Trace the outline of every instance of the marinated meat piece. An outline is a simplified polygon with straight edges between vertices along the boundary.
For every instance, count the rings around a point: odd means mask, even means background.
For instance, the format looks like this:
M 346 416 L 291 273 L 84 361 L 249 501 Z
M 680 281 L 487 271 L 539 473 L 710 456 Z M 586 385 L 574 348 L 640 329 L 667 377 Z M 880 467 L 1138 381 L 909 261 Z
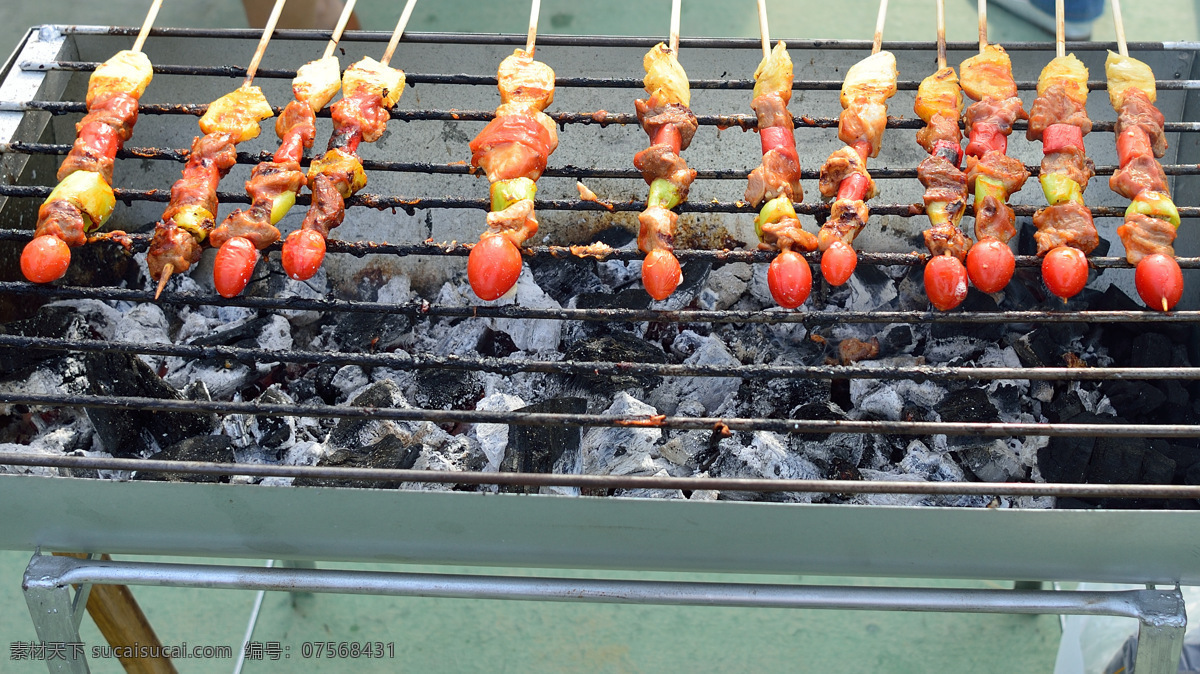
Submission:
M 981 158 L 971 156 L 967 158 L 966 167 L 967 180 L 970 191 L 974 191 L 976 178 L 981 175 L 987 176 L 1001 181 L 1004 185 L 1007 194 L 1012 195 L 1021 189 L 1029 175 L 1023 163 L 1014 158 L 995 150 L 990 150 Z
M 960 260 L 964 260 L 972 244 L 954 224 L 945 223 L 940 225 L 935 225 L 923 232 L 925 244 L 930 253 L 935 256 L 945 255 L 947 252 Z
M 184 207 L 199 206 L 209 213 L 215 213 L 218 205 L 216 191 L 221 174 L 214 166 L 206 165 L 202 162 L 193 163 L 194 159 L 185 166 L 181 179 L 171 187 L 171 196 L 168 208 L 164 214 L 164 219 L 169 219 Z
M 1045 89 L 1044 93 L 1036 98 L 1030 110 L 1026 138 L 1031 141 L 1041 141 L 1044 130 L 1052 124 L 1067 124 L 1079 127 L 1084 135 L 1091 131 L 1092 123 L 1088 117 L 1084 105 L 1071 98 L 1062 84 L 1053 84 Z
M 1034 235 L 1038 245 L 1038 255 L 1043 255 L 1057 246 L 1068 246 L 1076 248 L 1087 254 L 1091 252 L 1100 242 L 1089 210 L 1083 205 L 1073 202 L 1066 202 L 1041 209 L 1033 216 L 1033 221 L 1038 230 Z
M 674 125 L 679 131 L 681 138 L 681 151 L 687 148 L 690 144 L 698 125 L 698 121 L 689 108 L 681 104 L 675 103 L 652 107 L 649 100 L 637 99 L 635 105 L 638 118 L 643 128 L 652 140 L 662 127 L 668 125 Z M 788 113 L 788 122 L 792 118 Z
M 861 157 L 852 147 L 842 147 L 831 154 L 820 170 L 819 191 L 824 198 L 828 199 L 836 197 L 841 181 L 851 175 L 857 173 L 866 177 L 870 182 L 865 199 L 873 198 L 877 192 L 875 184 L 871 178 Z
M 1082 191 L 1086 191 L 1089 182 L 1095 174 L 1095 166 L 1093 160 L 1087 157 L 1082 148 L 1068 147 L 1061 150 L 1045 155 L 1041 163 L 1040 172 L 1044 175 L 1056 173 L 1064 175 L 1079 184 Z
M 1119 136 L 1125 129 L 1139 127 L 1147 133 L 1151 141 L 1154 157 L 1163 157 L 1167 148 L 1167 144 L 1163 127 L 1165 119 L 1162 113 L 1157 109 L 1144 92 L 1139 89 L 1128 89 L 1125 94 L 1115 127 L 1115 133 Z
M 1155 254 L 1163 254 L 1173 257 L 1175 253 L 1172 245 L 1177 235 L 1177 230 L 1170 222 L 1138 213 L 1126 217 L 1124 224 L 1118 227 L 1117 232 L 1123 243 L 1126 250 L 1126 258 L 1128 262 L 1135 265 L 1145 256 Z
M 345 215 L 344 200 L 335 183 L 330 177 L 320 173 L 312 180 L 312 204 L 301 225 L 301 229 L 309 229 L 317 232 L 324 238 L 328 238 L 330 230 L 341 224 Z
M 877 157 L 880 150 L 882 135 L 886 129 L 887 119 L 887 107 L 884 103 L 870 102 L 859 102 L 843 110 L 839 117 L 839 129 L 838 138 L 847 144 L 851 146 L 858 142 L 866 142 L 870 145 L 869 157 Z
M 189 164 L 197 162 L 205 166 L 213 166 L 224 175 L 236 164 L 236 149 L 232 138 L 229 134 L 217 133 L 215 134 L 207 134 L 194 140 L 189 157 Z
M 759 245 L 759 249 L 768 250 L 791 250 L 796 249 L 806 251 L 816 250 L 818 246 L 818 241 L 816 236 L 802 229 L 800 221 L 794 218 L 784 218 L 778 222 L 763 224 L 762 229 L 762 241 Z
M 803 192 L 800 182 L 800 168 L 795 156 L 778 150 L 772 150 L 763 156 L 763 163 L 749 174 L 749 181 L 744 200 L 756 207 L 763 201 L 786 195 L 791 201 L 803 201 Z
M 85 225 L 82 213 L 78 207 L 66 200 L 56 199 L 40 205 L 35 236 L 49 235 L 58 238 L 71 247 L 82 246 L 86 241 Z
M 99 122 L 114 128 L 122 142 L 127 141 L 132 135 L 138 116 L 138 99 L 126 93 L 110 93 L 97 98 L 88 107 L 89 112 L 76 126 L 77 131 L 89 123 Z
M 1146 190 L 1158 192 L 1169 195 L 1166 176 L 1159 162 L 1148 156 L 1137 156 L 1124 167 L 1117 170 L 1110 179 L 1109 184 L 1111 190 L 1129 199 L 1134 199 L 1139 192 Z
M 530 115 L 506 115 L 498 117 L 488 124 L 470 144 L 472 155 L 471 165 L 484 168 L 490 182 L 521 177 L 526 177 L 536 181 L 545 168 L 552 139 L 543 126 Z
M 298 161 L 302 158 L 304 149 L 312 147 L 315 137 L 315 116 L 309 105 L 295 100 L 287 105 L 281 113 L 276 123 L 276 132 L 281 141 L 280 145 L 275 155 L 276 161 Z
M 373 142 L 380 138 L 386 129 L 390 114 L 384 106 L 382 96 L 374 92 L 360 91 L 357 95 L 341 99 L 331 107 L 331 113 L 336 130 L 351 128 L 360 130 L 363 142 Z M 343 146 L 340 142 L 336 145 L 332 145 L 333 139 L 340 136 L 336 131 L 331 138 L 331 147 Z
M 503 234 L 516 245 L 519 245 L 534 235 L 538 229 L 538 221 L 534 212 L 534 201 L 527 199 L 523 199 L 518 201 L 501 211 L 495 211 L 487 213 L 487 224 L 492 231 Z
M 822 227 L 817 236 L 820 249 L 825 251 L 834 241 L 841 241 L 851 246 L 854 239 L 866 224 L 869 216 L 868 209 L 863 201 L 843 199 L 837 199 L 831 208 L 830 217 Z
M 964 201 L 968 195 L 966 175 L 942 156 L 930 155 L 917 166 L 918 180 L 926 187 L 926 192 L 924 197 L 926 205 L 935 201 L 952 202 L 957 200 Z
M 1015 121 L 1021 119 L 1028 119 L 1028 115 L 1024 110 L 1022 100 L 1014 95 L 1005 99 L 985 98 L 967 107 L 964 116 L 965 125 L 969 129 L 976 124 L 981 123 L 994 125 L 1005 135 L 1010 134 Z
M 59 182 L 75 171 L 91 171 L 100 174 L 107 183 L 111 185 L 114 159 L 104 155 L 87 146 L 85 141 L 77 139 L 72 149 L 60 167 L 56 176 Z
M 989 194 L 975 209 L 975 233 L 976 241 L 991 237 L 1006 243 L 1016 234 L 1015 225 L 1015 213 L 1013 209 Z
M 307 181 L 297 165 L 263 162 L 254 169 L 251 180 L 246 183 L 246 189 L 252 200 L 252 206 L 244 211 L 239 209 L 230 214 L 220 226 L 213 230 L 209 238 L 211 246 L 220 248 L 229 238 L 240 237 L 248 238 L 260 251 L 280 238 L 279 230 L 271 223 L 271 214 L 276 197 L 286 192 L 297 193 Z
M 756 97 L 750 105 L 756 114 L 758 129 L 781 127 L 789 129 L 794 129 L 793 117 L 782 98 L 777 94 L 767 94 Z
M 685 160 L 673 151 L 668 144 L 652 145 L 651 147 L 636 154 L 634 160 L 634 166 L 642 172 L 643 177 L 648 184 L 657 179 L 666 179 L 678 187 L 681 200 L 686 200 L 690 185 L 695 179 L 696 171 L 688 168 Z
M 948 141 L 956 145 L 960 145 L 962 136 L 957 117 L 952 117 L 936 113 L 929 121 L 927 126 L 917 131 L 916 140 L 926 151 L 932 154 L 936 143 L 942 140 Z
M 191 265 L 199 261 L 201 254 L 201 245 L 190 232 L 167 222 L 158 222 L 147 256 L 148 271 L 152 279 L 159 279 L 167 263 L 173 265 L 173 274 L 187 271 Z
M 270 162 L 262 162 L 256 166 L 249 181 L 245 185 L 248 194 L 254 204 L 261 203 L 271 204 L 276 197 L 286 192 L 297 193 L 306 183 L 306 179 L 298 164 L 294 164 Z
M 645 252 L 661 248 L 668 250 L 672 249 L 675 226 L 679 216 L 672 211 L 658 206 L 652 206 L 639 214 L 638 218 L 640 226 L 638 238 L 639 249 Z

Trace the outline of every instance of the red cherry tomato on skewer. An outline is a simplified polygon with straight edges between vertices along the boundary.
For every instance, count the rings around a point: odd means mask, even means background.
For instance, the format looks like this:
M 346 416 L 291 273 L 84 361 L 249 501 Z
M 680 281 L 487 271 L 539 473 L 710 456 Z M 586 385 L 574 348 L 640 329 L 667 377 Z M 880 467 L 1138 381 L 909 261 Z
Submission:
M 296 230 L 291 233 L 284 242 L 282 250 L 282 264 L 289 277 L 298 280 L 307 280 L 317 273 L 321 266 L 326 252 L 326 244 L 324 239 L 318 232 L 311 230 Z
M 968 291 L 967 276 L 967 271 L 959 260 L 951 255 L 941 255 L 933 258 L 927 264 L 924 271 L 924 278 L 926 293 L 932 304 L 941 311 L 948 311 L 958 306 L 965 300 Z
M 812 277 L 809 264 L 801 255 L 791 250 L 784 250 L 771 263 L 768 270 L 768 286 L 773 297 L 780 306 L 789 309 L 794 309 L 805 302 L 810 294 L 812 285 Z
M 682 274 L 680 264 L 671 251 L 663 249 L 656 249 L 648 253 L 642 265 L 643 286 L 654 300 L 664 300 L 672 294 L 682 280 Z
M 822 255 L 821 264 L 822 274 L 828 283 L 834 286 L 840 286 L 847 282 L 852 275 L 857 265 L 857 255 L 853 248 L 841 241 L 834 241 Z
M 478 297 L 486 301 L 494 300 L 504 295 L 515 285 L 521 272 L 522 262 L 520 250 L 507 237 L 496 235 L 484 236 L 472 249 L 468 259 L 468 279 L 473 290 Z
M 1003 290 L 1011 279 L 1015 269 L 1015 258 L 1008 245 L 992 237 L 988 237 L 975 244 L 968 252 L 966 262 L 966 269 L 973 284 L 980 290 L 986 293 L 994 293 Z
M 23 250 L 20 262 L 21 268 L 25 278 L 34 283 L 49 283 L 63 277 L 69 265 L 71 257 L 70 249 L 65 242 L 58 238 L 50 235 L 41 235 L 31 240 Z
M 1155 254 L 1144 257 L 1138 264 L 1135 271 L 1135 284 L 1139 295 L 1149 308 L 1164 311 L 1168 311 L 1176 305 L 1182 294 L 1184 283 L 1181 269 L 1174 258 L 1163 254 Z
M 220 295 L 226 298 L 235 297 L 243 291 L 251 277 L 260 255 L 253 243 L 244 237 L 235 237 L 226 241 L 219 250 L 214 261 L 213 276 L 215 288 Z
M 1048 252 L 1042 262 L 1042 272 L 1044 281 L 1049 290 L 1054 294 L 1064 299 L 1068 299 L 1081 292 L 1087 283 L 1088 275 L 1088 264 L 1085 254 L 1080 250 L 1065 246 L 1059 246 Z

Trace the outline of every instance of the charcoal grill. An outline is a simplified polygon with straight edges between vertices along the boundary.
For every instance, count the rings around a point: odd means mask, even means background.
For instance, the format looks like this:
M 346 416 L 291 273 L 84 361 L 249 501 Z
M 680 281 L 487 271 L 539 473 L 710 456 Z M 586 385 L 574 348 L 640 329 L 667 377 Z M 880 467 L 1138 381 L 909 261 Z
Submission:
M 515 566 L 1186 584 L 1200 583 L 1200 516 L 1173 510 L 1032 510 L 668 501 L 207 484 L 168 484 L 0 475 L 0 547 L 150 554 Z M 393 112 L 388 135 L 363 151 L 370 184 L 351 200 L 326 262 L 332 285 L 345 287 L 365 267 L 409 275 L 422 290 L 434 289 L 463 270 L 468 247 L 482 228 L 486 191 L 464 163 L 467 141 L 492 114 L 496 63 L 525 36 L 407 33 L 394 60 L 412 85 Z M 1200 214 L 1196 175 L 1200 175 L 1198 43 L 1130 43 L 1130 52 L 1154 68 L 1171 148 L 1163 162 L 1185 222 L 1176 248 L 1188 287 L 1176 311 L 839 311 L 810 303 L 801 311 L 702 310 L 659 303 L 648 309 L 540 309 L 494 304 L 463 307 L 418 301 L 399 305 L 331 298 L 220 297 L 213 293 L 163 292 L 161 303 L 330 312 L 402 313 L 420 317 L 615 322 L 865 324 L 933 322 L 964 330 L 978 324 L 1124 323 L 1193 325 L 1200 320 L 1200 243 L 1191 230 Z M 567 265 L 595 233 L 614 224 L 634 228 L 646 189 L 630 158 L 646 144 L 631 107 L 641 88 L 640 55 L 658 38 L 539 36 L 539 56 L 560 75 L 551 115 L 562 127 L 559 146 L 539 186 L 542 229 L 529 255 Z M 153 302 L 150 291 L 118 287 L 36 286 L 19 279 L 14 253 L 30 236 L 38 204 L 49 192 L 58 158 L 69 150 L 90 70 L 129 41 L 132 28 L 47 26 L 32 29 L 6 65 L 0 90 L 0 242 L 0 294 L 17 304 L 34 305 L 57 298 Z M 1200 368 L 1122 368 L 784 365 L 705 366 L 169 345 L 0 335 L 2 348 L 113 352 L 248 361 L 571 374 L 610 372 L 685 377 L 962 380 L 1196 380 Z M 700 128 L 686 158 L 700 173 L 684 212 L 677 256 L 683 262 L 766 264 L 771 255 L 753 250 L 753 208 L 738 201 L 760 150 L 747 100 L 760 42 L 748 39 L 684 39 L 680 58 L 691 75 Z M 1157 485 L 939 483 L 763 480 L 419 471 L 193 463 L 3 453 L 0 464 L 76 470 L 128 470 L 596 489 L 659 489 L 1176 499 L 1200 498 L 1200 487 Z M 117 226 L 132 230 L 132 250 L 144 250 L 205 106 L 245 73 L 229 57 L 252 50 L 254 31 L 160 28 L 145 45 L 157 73 L 143 100 L 135 136 L 116 162 Z M 457 423 L 590 426 L 652 425 L 666 429 L 923 435 L 1199 437 L 1198 426 L 790 420 L 757 418 L 615 418 L 599 415 L 314 406 L 69 395 L 3 394 L 0 403 L 58 407 L 97 407 L 344 418 L 365 417 Z M 901 74 L 881 157 L 871 168 L 881 187 L 869 228 L 857 239 L 863 265 L 923 265 L 917 237 L 925 225 L 915 167 L 924 154 L 912 137 L 921 122 L 908 116 L 916 86 L 934 67 L 934 43 L 885 43 L 896 55 Z M 797 69 L 793 104 L 808 200 L 796 212 L 820 217 L 812 182 L 823 159 L 835 148 L 839 90 L 844 69 L 870 51 L 869 41 L 788 40 Z M 1106 185 L 1116 162 L 1105 82 L 1091 81 L 1094 130 L 1086 145 L 1098 168 L 1087 198 L 1110 252 L 1094 259 L 1096 289 L 1114 284 L 1133 295 L 1132 274 L 1114 231 L 1125 207 Z M 286 102 L 295 66 L 318 56 L 327 31 L 277 31 L 256 78 L 271 102 Z M 236 168 L 222 183 L 222 213 L 249 201 L 237 188 L 274 145 L 272 133 L 241 146 Z M 1054 44 L 1006 43 L 1025 98 Z M 342 39 L 343 65 L 380 50 L 385 33 L 350 32 Z M 1098 75 L 1110 43 L 1067 44 Z M 1032 215 L 1042 196 L 1031 185 L 1013 198 L 1017 215 Z M 1010 150 L 1036 174 L 1039 148 L 1015 139 Z M 583 180 L 612 207 L 576 199 L 574 180 Z M 951 63 L 977 50 L 976 43 L 950 43 Z M 327 112 L 319 116 L 318 139 L 329 137 Z M 114 579 L 103 570 L 66 581 Z M 615 250 L 609 259 L 639 259 L 637 251 Z M 1017 256 L 1019 268 L 1039 264 L 1033 256 Z M 296 211 L 280 227 L 286 232 L 300 222 Z M 210 278 L 210 255 L 195 277 Z

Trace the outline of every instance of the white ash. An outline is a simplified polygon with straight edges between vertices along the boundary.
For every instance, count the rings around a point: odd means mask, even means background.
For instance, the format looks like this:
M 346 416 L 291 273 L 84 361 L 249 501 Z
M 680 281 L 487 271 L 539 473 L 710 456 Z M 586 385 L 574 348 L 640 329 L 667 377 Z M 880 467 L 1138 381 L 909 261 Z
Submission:
M 681 401 L 697 401 L 711 415 L 724 406 L 737 392 L 741 385 L 741 380 L 735 377 L 664 377 L 662 384 L 649 394 L 648 401 L 668 414 L 674 414 Z M 742 364 L 731 354 L 722 340 L 714 335 L 699 340 L 693 353 L 684 360 L 686 365 L 713 366 L 725 368 L 737 368 Z
M 652 475 L 668 467 L 669 463 L 658 454 L 657 444 L 662 434 L 661 429 L 650 427 L 597 427 L 588 430 L 583 437 L 580 448 L 583 474 Z M 605 415 L 627 418 L 653 416 L 659 412 L 654 407 L 640 401 L 621 391 L 616 396 L 611 405 L 604 411 Z
M 97 300 L 87 299 L 65 300 L 48 303 L 48 307 L 70 307 L 76 310 L 98 334 L 102 338 L 106 340 L 117 340 L 119 335 L 117 328 L 123 317 L 123 312 L 114 305 L 123 303 L 108 303 Z M 121 341 L 135 341 L 122 339 Z
M 362 368 L 356 365 L 346 365 L 337 370 L 330 384 L 341 392 L 340 399 L 345 400 L 351 400 L 368 387 L 371 382 Z
M 738 437 L 723 439 L 719 446 L 723 453 L 710 470 L 715 477 L 736 478 L 803 480 L 821 479 L 820 470 L 806 458 L 789 450 L 787 440 L 774 432 L 759 431 L 752 433 L 749 445 L 744 445 Z M 770 493 L 769 499 L 801 503 L 812 503 L 815 494 L 803 492 Z M 720 497 L 731 500 L 758 500 L 764 496 L 756 493 L 723 491 Z
M 751 265 L 740 262 L 723 265 L 713 270 L 708 276 L 707 281 L 697 298 L 698 307 L 705 310 L 725 310 L 737 303 L 745 293 L 753 275 Z
M 523 351 L 530 352 L 547 351 L 558 347 L 561 336 L 562 321 L 547 319 L 488 319 L 489 327 L 509 334 L 516 346 Z M 530 309 L 540 309 L 553 310 L 561 309 L 561 305 L 547 294 L 537 285 L 532 272 L 525 266 L 513 291 L 501 298 L 492 302 L 481 302 L 482 306 L 502 306 L 513 305 Z
M 487 458 L 487 463 L 484 470 L 491 472 L 499 472 L 500 465 L 504 458 L 509 436 L 509 426 L 505 424 L 482 423 L 473 425 L 468 432 L 468 437 L 474 437 L 480 448 Z M 500 393 L 494 393 L 479 401 L 476 405 L 475 410 L 509 412 L 524 407 L 527 403 L 519 397 Z

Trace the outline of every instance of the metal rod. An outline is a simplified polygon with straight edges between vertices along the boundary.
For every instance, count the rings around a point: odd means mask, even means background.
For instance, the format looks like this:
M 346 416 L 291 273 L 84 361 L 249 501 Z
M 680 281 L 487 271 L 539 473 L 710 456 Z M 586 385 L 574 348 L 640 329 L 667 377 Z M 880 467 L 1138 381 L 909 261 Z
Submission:
M 982 436 L 995 437 L 1029 436 L 1062 437 L 1141 437 L 1186 438 L 1200 437 L 1200 426 L 1184 424 L 1099 424 L 991 422 L 937 422 L 858 420 L 799 420 L 758 418 L 650 417 L 623 418 L 591 414 L 500 412 L 477 410 L 440 410 L 409 408 L 365 408 L 345 406 L 274 404 L 252 402 L 178 400 L 128 396 L 38 394 L 18 392 L 0 392 L 0 403 L 60 407 L 152 411 L 328 418 L 343 418 L 406 421 L 430 421 L 436 423 L 489 423 L 537 426 L 608 427 L 646 427 L 678 430 L 763 431 L 791 434 L 869 433 L 873 434 Z
M 374 353 L 264 349 L 218 345 L 165 344 L 0 335 L 0 347 L 37 351 L 43 350 L 133 354 L 254 363 L 339 364 L 407 370 L 447 369 L 490 372 L 509 375 L 521 372 L 536 372 L 575 375 L 663 376 L 756 379 L 846 379 L 936 381 L 947 380 L 970 381 L 1018 380 L 1035 381 L 1200 380 L 1200 367 L 1106 367 L 1084 368 L 1054 367 L 993 367 L 927 366 L 767 365 L 707 366 L 682 364 L 560 360 L 556 361 L 398 353 Z
M 1120 0 L 1112 0 L 1112 8 L 1116 35 L 1119 54 L 1124 57 L 1128 57 L 1128 49 L 1120 4 Z
M 151 5 L 130 51 L 141 52 L 145 42 L 162 5 L 163 0 L 154 0 Z
M 770 43 L 768 20 L 765 0 L 757 0 L 757 4 L 760 34 L 763 54 L 764 58 L 769 58 L 771 50 Z
M 389 63 L 414 9 L 417 0 L 407 0 L 406 4 L 398 21 L 393 31 L 380 63 L 386 67 Z
M 272 477 L 383 482 L 413 482 L 433 484 L 502 485 L 537 487 L 575 487 L 583 489 L 678 489 L 684 491 L 709 490 L 770 493 L 789 492 L 844 494 L 914 494 L 940 496 L 1014 496 L 1076 498 L 1200 499 L 1200 485 L 944 482 L 872 481 L 697 477 L 661 477 L 647 476 L 416 470 L 248 463 L 219 463 L 88 456 L 0 452 L 0 465 L 196 475 Z
M 1056 51 L 1057 57 L 1061 58 L 1066 55 L 1065 46 L 1065 4 L 1064 0 L 1056 0 L 1055 6 L 1056 14 Z
M 341 39 L 342 35 L 355 7 L 357 0 L 346 0 L 345 5 L 331 36 L 323 54 L 323 58 L 327 58 L 331 56 Z
M 876 54 L 880 51 L 882 43 L 883 32 L 885 24 L 887 10 L 888 0 L 880 0 L 875 31 L 872 43 L 872 54 Z
M 252 83 L 259 65 L 287 0 L 276 0 L 275 4 L 263 30 L 261 37 L 246 72 L 242 87 L 249 87 Z
M 668 46 L 672 53 L 678 55 L 680 36 L 681 0 L 672 0 Z
M 530 14 L 527 37 L 525 47 L 526 53 L 531 59 L 534 55 L 541 0 L 532 0 Z

